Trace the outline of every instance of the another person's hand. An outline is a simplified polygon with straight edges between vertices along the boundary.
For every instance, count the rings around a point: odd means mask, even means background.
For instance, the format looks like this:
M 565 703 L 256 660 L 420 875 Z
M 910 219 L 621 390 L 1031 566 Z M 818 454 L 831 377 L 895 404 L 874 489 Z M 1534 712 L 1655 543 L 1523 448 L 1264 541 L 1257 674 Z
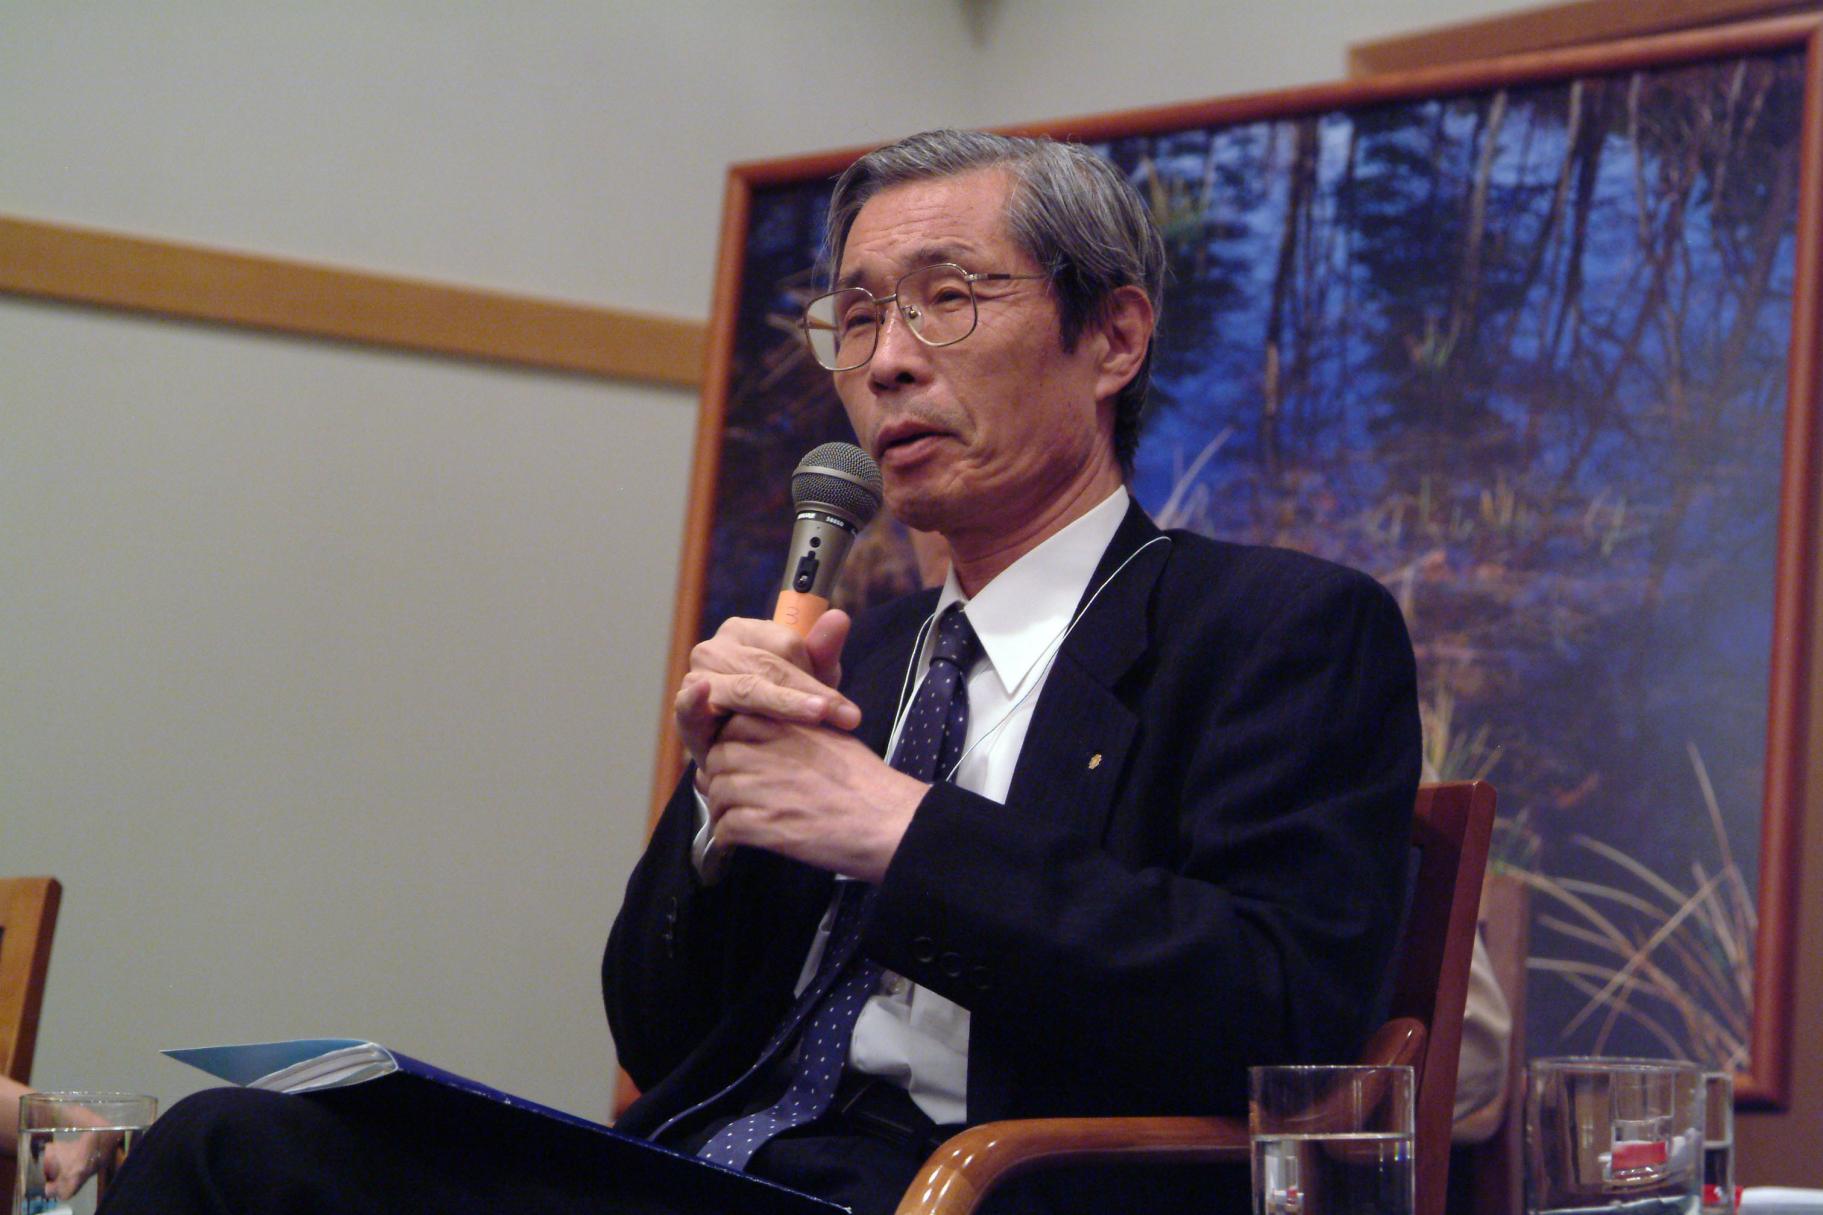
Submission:
M 44 1150 L 40 1164 L 45 1180 L 45 1195 L 60 1201 L 66 1201 L 73 1197 L 116 1149 L 119 1137 L 115 1131 L 91 1131 L 76 1137 L 52 1142 Z
M 850 731 L 860 722 L 860 709 L 835 689 L 840 682 L 840 653 L 848 635 L 850 619 L 838 609 L 821 616 L 805 638 L 774 622 L 743 618 L 726 620 L 713 637 L 697 645 L 674 701 L 674 716 L 685 748 L 700 770 L 717 736 L 732 715 L 745 714 L 810 725 L 823 724 Z

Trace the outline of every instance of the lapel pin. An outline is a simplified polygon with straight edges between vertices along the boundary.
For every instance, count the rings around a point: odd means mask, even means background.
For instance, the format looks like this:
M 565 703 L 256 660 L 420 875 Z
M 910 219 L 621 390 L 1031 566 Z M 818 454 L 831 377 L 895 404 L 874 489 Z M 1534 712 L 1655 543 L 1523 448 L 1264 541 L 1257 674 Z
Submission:
M 1092 755 L 1088 762 L 1088 770 L 1094 770 L 1099 766 L 1102 760 L 1102 754 L 1098 752 Z

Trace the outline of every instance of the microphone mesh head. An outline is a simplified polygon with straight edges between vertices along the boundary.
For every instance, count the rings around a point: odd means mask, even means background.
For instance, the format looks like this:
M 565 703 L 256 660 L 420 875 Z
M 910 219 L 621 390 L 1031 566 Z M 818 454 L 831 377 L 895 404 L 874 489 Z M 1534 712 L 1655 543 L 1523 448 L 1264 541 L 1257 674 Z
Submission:
M 877 511 L 883 498 L 883 483 L 877 464 L 865 451 L 850 443 L 830 442 L 815 448 L 801 459 L 792 476 L 791 489 L 794 507 L 820 506 L 852 520 L 857 529 L 866 525 Z

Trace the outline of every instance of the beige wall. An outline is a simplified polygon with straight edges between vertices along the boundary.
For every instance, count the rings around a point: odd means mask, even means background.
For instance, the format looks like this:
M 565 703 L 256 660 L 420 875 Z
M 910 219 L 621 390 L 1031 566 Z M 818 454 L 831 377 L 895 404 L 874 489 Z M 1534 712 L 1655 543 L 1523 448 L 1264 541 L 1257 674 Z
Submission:
M 692 396 L 0 300 L 0 872 L 56 872 L 68 886 L 35 1077 L 46 1084 L 130 1086 L 173 1099 L 201 1083 L 154 1053 L 161 1046 L 318 1033 L 369 1034 L 557 1106 L 599 1115 L 607 1104 L 613 1061 L 594 986 L 598 950 L 642 833 L 695 408 Z M 1148 0 L 1123 6 L 1074 0 L 520 2 L 66 4 L 27 0 L 0 6 L 0 212 L 685 316 L 706 315 L 727 163 L 876 141 L 934 124 L 1020 121 L 1254 90 L 1338 77 L 1348 41 L 1504 9 L 1506 0 Z M 1816 1161 L 1792 1148 L 1791 1118 L 1742 1120 L 1743 1158 L 1767 1179 L 1823 1183 Z M 1813 1051 L 1798 1071 L 1814 1127 L 1823 1068 Z M 1805 924 L 1823 933 L 1823 892 L 1810 883 Z M 1823 979 L 1810 963 L 1800 989 L 1814 1011 Z

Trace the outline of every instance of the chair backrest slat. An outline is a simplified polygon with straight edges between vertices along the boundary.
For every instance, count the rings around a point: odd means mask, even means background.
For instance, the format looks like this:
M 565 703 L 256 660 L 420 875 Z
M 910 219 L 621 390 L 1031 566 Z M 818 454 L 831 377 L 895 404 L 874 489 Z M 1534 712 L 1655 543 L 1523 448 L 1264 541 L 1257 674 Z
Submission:
M 61 886 L 53 877 L 0 878 L 0 1073 L 22 1082 L 29 1081 L 51 945 L 61 897 Z
M 1417 1186 L 1416 1215 L 1441 1215 L 1444 1211 L 1454 1094 L 1469 970 L 1494 814 L 1495 790 L 1488 782 L 1429 783 L 1419 789 L 1413 823 L 1413 844 L 1420 857 L 1389 1015 L 1417 1018 L 1428 1030 L 1418 1073 L 1416 1122 Z

